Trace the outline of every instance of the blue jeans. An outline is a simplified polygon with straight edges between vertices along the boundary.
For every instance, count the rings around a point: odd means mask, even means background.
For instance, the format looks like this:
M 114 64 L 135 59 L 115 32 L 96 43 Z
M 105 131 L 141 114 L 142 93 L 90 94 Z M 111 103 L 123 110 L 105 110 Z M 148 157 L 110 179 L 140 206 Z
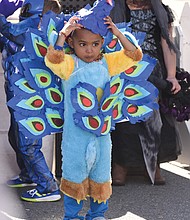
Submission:
M 22 154 L 19 148 L 19 137 L 18 126 L 15 120 L 14 115 L 14 111 L 9 106 L 8 108 L 10 115 L 10 125 L 8 133 L 8 139 L 11 146 L 15 152 L 16 156 L 16 160 L 19 168 L 21 172 L 19 176 L 25 181 L 31 181 L 31 180 L 29 176 L 23 159 Z M 12 98 L 14 94 L 8 81 L 6 81 L 4 87 L 5 88 L 6 98 L 7 102 Z
M 19 167 L 21 171 L 20 177 L 24 180 L 29 180 L 37 184 L 37 190 L 41 193 L 52 192 L 58 190 L 59 187 L 54 179 L 53 175 L 50 171 L 48 167 L 42 152 L 41 153 L 42 143 L 42 139 L 35 140 L 26 138 L 18 129 L 18 125 L 14 117 L 14 111 L 10 108 L 9 107 L 10 117 L 11 115 L 10 128 L 8 133 L 9 139 L 9 141 L 16 154 L 17 162 Z M 10 86 L 8 82 L 6 82 L 5 85 L 5 90 L 7 97 L 7 101 L 11 99 L 13 97 L 13 93 Z

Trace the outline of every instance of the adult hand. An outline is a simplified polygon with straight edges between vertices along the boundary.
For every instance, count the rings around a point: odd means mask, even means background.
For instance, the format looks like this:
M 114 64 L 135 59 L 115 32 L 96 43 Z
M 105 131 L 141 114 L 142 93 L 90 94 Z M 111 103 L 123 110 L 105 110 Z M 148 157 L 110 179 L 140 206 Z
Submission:
M 174 78 L 169 78 L 168 76 L 167 80 L 172 83 L 172 87 L 171 92 L 174 94 L 178 93 L 181 89 L 180 83 L 179 85 L 177 78 L 176 80 L 175 76 Z

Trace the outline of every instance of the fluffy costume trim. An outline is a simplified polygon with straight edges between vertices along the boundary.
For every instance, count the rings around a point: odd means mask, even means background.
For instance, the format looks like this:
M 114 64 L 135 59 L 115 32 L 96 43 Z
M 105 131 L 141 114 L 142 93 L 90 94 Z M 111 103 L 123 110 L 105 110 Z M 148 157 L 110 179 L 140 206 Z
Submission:
M 131 58 L 135 61 L 140 61 L 141 60 L 143 56 L 142 52 L 140 48 L 138 48 L 134 51 L 130 51 L 124 50 L 125 55 L 126 55 Z
M 101 183 L 97 183 L 89 179 L 84 180 L 81 184 L 75 183 L 62 178 L 60 188 L 62 192 L 68 196 L 73 198 L 77 200 L 79 203 L 81 200 L 85 200 L 87 196 L 93 197 L 94 201 L 98 201 L 99 203 L 104 202 L 110 197 L 112 193 L 111 182 Z
M 55 50 L 52 45 L 50 45 L 47 50 L 47 53 L 45 57 L 45 62 L 46 66 L 50 68 L 53 72 L 61 78 L 65 80 L 68 80 L 70 76 L 74 69 L 74 61 L 72 57 L 66 54 L 65 53 L 63 50 Z
M 62 62 L 63 60 L 64 62 L 64 58 L 65 54 L 63 50 L 55 50 L 52 45 L 50 45 L 47 50 L 46 58 L 52 63 L 54 64 L 58 64 Z
M 89 189 L 89 180 L 87 179 L 83 181 L 84 182 L 77 184 L 79 183 L 75 183 L 62 178 L 61 181 L 60 189 L 62 192 L 70 197 L 71 197 L 77 200 L 78 201 L 85 200 L 88 195 Z
M 98 203 L 104 202 L 109 199 L 112 193 L 112 191 L 111 182 L 99 183 L 94 182 L 94 181 L 89 179 L 90 191 L 89 195 L 96 201 L 100 202 Z

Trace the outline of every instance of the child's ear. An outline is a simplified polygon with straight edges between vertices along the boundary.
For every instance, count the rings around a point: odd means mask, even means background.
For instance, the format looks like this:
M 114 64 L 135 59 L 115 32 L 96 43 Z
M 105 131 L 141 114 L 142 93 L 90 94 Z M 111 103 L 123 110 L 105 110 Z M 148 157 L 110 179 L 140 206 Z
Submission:
M 71 37 L 68 37 L 67 42 L 69 46 L 73 49 L 73 41 Z

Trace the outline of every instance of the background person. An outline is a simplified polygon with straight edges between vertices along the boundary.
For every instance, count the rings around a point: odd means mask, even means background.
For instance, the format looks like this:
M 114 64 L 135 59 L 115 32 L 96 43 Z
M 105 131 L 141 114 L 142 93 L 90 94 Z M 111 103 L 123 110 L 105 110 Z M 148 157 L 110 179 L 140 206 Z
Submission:
M 163 114 L 158 111 L 155 111 L 154 115 L 145 122 L 133 125 L 128 122 L 124 122 L 116 124 L 116 129 L 112 132 L 113 156 L 113 169 L 112 171 L 113 185 L 125 185 L 128 171 L 132 168 L 137 167 L 140 169 L 145 168 L 151 178 L 151 182 L 156 185 L 160 185 L 165 184 L 165 180 L 161 175 L 159 165 L 162 162 L 166 162 L 177 159 L 177 157 L 180 153 L 180 145 L 179 136 L 175 119 L 172 116 Z M 169 7 L 165 6 L 160 0 L 118 0 L 111 14 L 112 19 L 115 23 L 124 22 L 131 22 L 132 32 L 145 32 L 146 34 L 145 39 L 142 45 L 143 54 L 148 54 L 158 60 L 157 64 L 149 79 L 154 84 L 160 89 L 160 98 L 162 98 L 161 91 L 163 85 L 159 85 L 157 79 L 162 78 L 167 80 L 172 83 L 171 92 L 175 94 L 180 90 L 180 86 L 175 76 L 176 72 L 176 48 L 173 43 L 172 32 L 173 15 Z

